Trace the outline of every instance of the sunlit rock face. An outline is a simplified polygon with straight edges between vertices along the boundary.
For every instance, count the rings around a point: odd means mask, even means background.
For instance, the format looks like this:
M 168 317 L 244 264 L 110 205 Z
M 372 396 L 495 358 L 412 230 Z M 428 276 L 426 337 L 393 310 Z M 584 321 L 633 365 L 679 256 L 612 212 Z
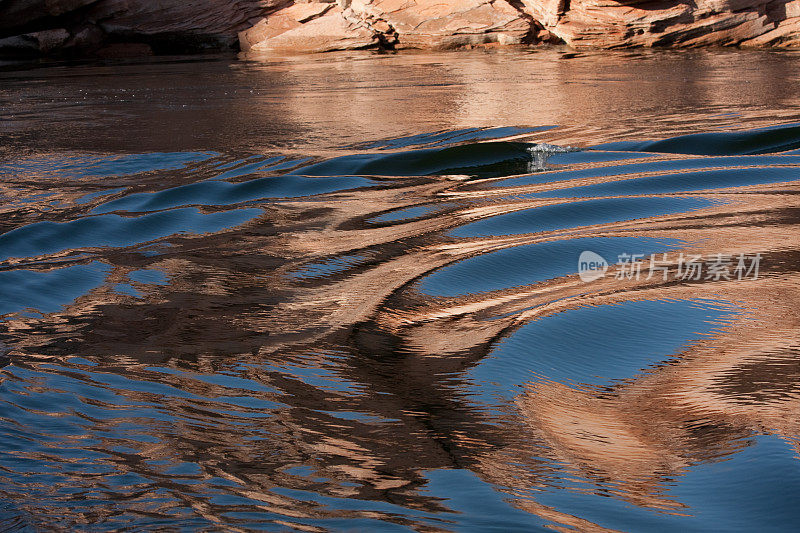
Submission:
M 0 3 L 0 54 L 140 55 L 146 53 L 178 53 L 239 47 L 246 52 L 310 52 L 370 48 L 412 48 L 435 49 L 490 45 L 562 43 L 578 48 L 686 47 L 714 45 L 800 47 L 800 0 L 700 0 L 696 2 L 665 0 L 348 0 L 307 1 L 293 0 L 158 1 L 130 0 L 23 0 Z
M 377 26 L 376 21 L 364 16 L 360 17 L 350 10 L 333 3 L 312 2 L 294 4 L 261 19 L 255 26 L 239 34 L 240 45 L 243 51 L 261 51 L 268 50 L 314 52 L 375 47 L 381 44 L 382 35 L 388 35 L 389 25 Z
M 446 0 L 441 2 L 393 0 L 344 0 L 335 4 L 323 2 L 297 3 L 265 18 L 251 29 L 239 34 L 243 51 L 255 50 L 317 51 L 374 47 L 401 48 L 451 48 L 491 43 L 508 44 L 520 44 L 531 31 L 532 21 L 528 15 L 504 0 Z
M 695 3 L 657 0 L 653 1 L 577 0 L 522 0 L 526 8 L 546 29 L 569 45 L 576 47 L 597 47 L 601 48 L 675 46 L 685 47 L 711 45 L 775 46 L 797 46 L 800 41 L 800 2 L 780 0 L 702 0 Z
M 337 5 L 322 2 L 298 3 L 267 17 L 254 27 L 240 35 L 243 50 L 274 50 L 315 51 L 379 46 L 401 48 L 450 48 L 494 43 L 503 44 L 562 42 L 574 47 L 609 48 L 674 46 L 686 47 L 714 45 L 771 46 L 791 47 L 800 44 L 800 0 L 706 0 L 691 4 L 677 1 L 597 0 L 470 0 L 466 1 L 400 0 L 340 0 Z
M 398 32 L 400 46 L 429 48 L 458 46 L 489 43 L 512 44 L 519 44 L 530 31 L 531 22 L 523 13 L 504 0 L 474 0 L 460 1 L 456 0 L 411 2 L 395 0 L 380 0 L 369 2 L 360 2 L 364 9 L 385 20 Z M 354 2 L 351 8 L 359 9 L 359 5 Z

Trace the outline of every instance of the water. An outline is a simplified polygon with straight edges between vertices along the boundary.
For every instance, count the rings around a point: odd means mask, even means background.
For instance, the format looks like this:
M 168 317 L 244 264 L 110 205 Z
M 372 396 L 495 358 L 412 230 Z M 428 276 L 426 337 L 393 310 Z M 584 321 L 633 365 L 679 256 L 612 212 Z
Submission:
M 44 64 L 0 71 L 0 210 L 0 530 L 417 531 L 645 530 L 734 531 L 791 530 L 800 518 L 798 313 L 800 139 L 797 53 L 705 51 L 580 54 L 551 50 L 388 55 L 353 53 L 247 62 L 228 57 L 168 58 L 139 63 Z M 579 256 L 586 250 L 608 261 L 608 273 L 589 282 L 579 276 Z M 640 253 L 639 277 L 617 260 Z M 704 269 L 698 280 L 683 275 L 696 255 Z M 759 272 L 736 271 L 740 259 L 752 268 L 757 253 Z

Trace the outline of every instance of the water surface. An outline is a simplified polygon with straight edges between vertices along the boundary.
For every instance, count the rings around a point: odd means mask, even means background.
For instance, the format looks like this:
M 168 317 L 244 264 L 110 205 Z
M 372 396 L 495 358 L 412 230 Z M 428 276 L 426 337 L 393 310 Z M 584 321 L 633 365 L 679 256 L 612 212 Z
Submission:
M 797 523 L 800 374 L 798 359 L 800 121 L 797 53 L 725 51 L 575 53 L 555 50 L 387 54 L 358 53 L 294 58 L 169 58 L 133 63 L 42 64 L 0 71 L 0 481 L 0 530 L 405 531 L 659 531 L 785 531 Z M 680 279 L 681 258 L 701 256 L 707 269 L 719 254 L 729 259 L 727 273 Z M 588 250 L 612 264 L 605 276 L 588 282 L 579 277 L 579 256 Z M 627 253 L 643 257 L 642 276 L 627 275 L 617 260 Z M 736 276 L 736 258 L 760 256 L 758 275 Z M 663 269 L 647 276 L 651 255 Z

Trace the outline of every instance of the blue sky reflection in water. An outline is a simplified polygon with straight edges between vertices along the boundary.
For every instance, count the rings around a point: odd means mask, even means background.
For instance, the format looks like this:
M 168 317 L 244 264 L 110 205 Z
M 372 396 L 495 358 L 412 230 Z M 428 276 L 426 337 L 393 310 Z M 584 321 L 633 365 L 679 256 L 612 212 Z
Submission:
M 0 530 L 162 528 L 173 530 L 442 531 L 618 530 L 771 531 L 791 529 L 798 520 L 799 357 L 798 101 L 789 96 L 800 72 L 795 55 L 717 52 L 573 54 L 552 51 L 385 55 L 348 54 L 261 63 L 214 57 L 197 62 L 103 63 L 2 71 L 1 103 L 13 110 L 4 128 L 0 164 Z M 679 277 L 680 257 L 761 253 L 759 277 Z M 578 256 L 587 249 L 610 261 L 607 274 L 587 283 L 578 276 Z M 642 254 L 642 276 L 624 276 L 616 263 L 621 254 Z M 97 90 L 76 115 L 59 109 L 89 83 Z M 125 87 L 148 97 L 110 105 L 107 98 Z M 372 84 L 375 79 L 400 79 L 404 96 Z M 665 274 L 646 275 L 651 253 L 663 258 Z M 673 81 L 678 70 L 691 82 Z

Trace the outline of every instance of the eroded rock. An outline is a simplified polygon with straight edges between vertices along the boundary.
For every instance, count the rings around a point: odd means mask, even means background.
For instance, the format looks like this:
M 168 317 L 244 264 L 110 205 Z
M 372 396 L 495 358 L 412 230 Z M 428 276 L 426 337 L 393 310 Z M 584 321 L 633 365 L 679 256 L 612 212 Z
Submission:
M 773 45 L 789 46 L 798 41 L 798 8 L 800 0 L 699 0 L 695 2 L 663 0 L 648 1 L 584 0 L 521 0 L 528 11 L 550 32 L 572 47 L 612 48 L 669 46 L 688 47 L 715 45 L 721 46 L 740 45 L 746 46 Z
M 351 22 L 350 31 L 362 33 L 353 42 L 352 48 L 370 46 L 364 28 L 374 32 L 373 46 L 391 42 L 399 48 L 447 48 L 490 43 L 509 44 L 544 42 L 563 42 L 576 48 L 681 47 L 712 46 L 800 46 L 800 0 L 644 0 L 340 0 L 343 18 Z M 321 48 L 312 36 L 320 22 L 297 23 L 287 32 L 304 37 L 290 41 L 297 51 L 313 51 Z M 261 33 L 260 49 L 274 49 L 283 39 L 276 34 Z M 347 40 L 339 38 L 326 50 L 349 46 Z M 390 31 L 391 39 L 385 37 Z
M 28 0 L 0 1 L 0 52 L 8 54 L 97 53 L 101 50 L 151 51 L 157 53 L 176 53 L 240 47 L 244 51 L 314 52 L 345 49 L 372 48 L 449 48 L 475 45 L 562 42 L 576 48 L 685 47 L 713 45 L 767 47 L 800 47 L 800 0 L 310 0 Z
M 363 9 L 376 17 L 387 21 L 398 33 L 399 46 L 421 48 L 445 48 L 487 43 L 520 44 L 531 29 L 531 24 L 525 14 L 504 0 L 440 0 L 436 1 L 376 0 L 368 3 L 363 0 L 356 0 L 363 3 L 363 7 L 357 6 L 355 0 L 352 9 Z
M 338 50 L 367 48 L 376 46 L 380 43 L 378 35 L 367 24 L 348 18 L 340 7 L 336 6 L 321 15 L 275 35 L 266 35 L 264 39 L 251 45 L 251 49 L 255 51 L 269 50 L 291 52 L 320 52 Z M 268 22 L 264 29 L 272 29 Z M 246 45 L 242 44 L 243 50 Z
M 318 17 L 323 15 L 336 5 L 332 3 L 310 2 L 306 3 L 298 3 L 272 13 L 269 17 L 262 18 L 252 27 L 239 33 L 239 40 L 242 51 L 249 51 L 254 45 L 262 45 L 282 34 L 298 28 Z

